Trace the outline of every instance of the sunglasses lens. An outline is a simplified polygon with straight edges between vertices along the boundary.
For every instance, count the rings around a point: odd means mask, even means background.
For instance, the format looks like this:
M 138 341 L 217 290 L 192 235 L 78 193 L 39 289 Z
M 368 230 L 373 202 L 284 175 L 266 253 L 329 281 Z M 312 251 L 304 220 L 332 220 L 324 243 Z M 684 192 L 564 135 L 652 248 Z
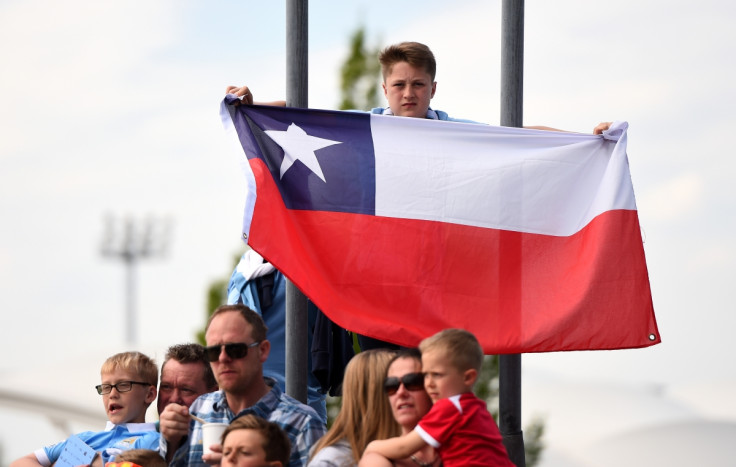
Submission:
M 422 373 L 412 373 L 406 375 L 401 379 L 406 389 L 410 391 L 417 391 L 424 388 L 424 377 Z
M 390 377 L 385 379 L 384 386 L 384 390 L 388 396 L 395 394 L 398 390 L 401 384 L 398 378 L 394 377 Z
M 245 357 L 248 352 L 248 345 L 244 343 L 228 343 L 230 344 L 208 346 L 204 348 L 208 361 L 213 362 L 218 361 L 223 347 L 228 357 L 232 359 L 239 359 Z
M 224 345 L 225 351 L 228 356 L 233 359 L 238 359 L 242 358 L 246 356 L 248 351 L 248 346 L 244 343 L 233 343 Z
M 221 346 L 217 345 L 215 346 L 211 346 L 205 347 L 205 351 L 208 361 L 213 362 L 218 361 L 221 350 Z

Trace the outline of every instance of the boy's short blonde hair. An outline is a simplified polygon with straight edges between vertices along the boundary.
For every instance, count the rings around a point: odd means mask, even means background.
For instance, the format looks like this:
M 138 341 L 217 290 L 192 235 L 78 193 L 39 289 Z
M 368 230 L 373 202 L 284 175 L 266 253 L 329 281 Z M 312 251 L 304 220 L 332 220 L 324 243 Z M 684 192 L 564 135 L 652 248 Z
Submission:
M 118 463 L 129 462 L 144 467 L 167 467 L 167 463 L 157 451 L 149 449 L 133 449 L 131 450 L 124 451 L 115 457 L 115 462 Z
M 446 329 L 421 341 L 419 348 L 422 353 L 433 351 L 440 351 L 449 360 L 451 365 L 462 372 L 470 369 L 474 369 L 480 372 L 484 354 L 482 349 L 476 337 L 471 333 L 463 329 Z
M 137 375 L 141 382 L 148 383 L 155 387 L 158 385 L 158 369 L 155 362 L 145 354 L 135 351 L 125 352 L 116 354 L 108 358 L 103 364 L 101 368 L 101 374 L 109 374 L 119 369 L 133 373 Z

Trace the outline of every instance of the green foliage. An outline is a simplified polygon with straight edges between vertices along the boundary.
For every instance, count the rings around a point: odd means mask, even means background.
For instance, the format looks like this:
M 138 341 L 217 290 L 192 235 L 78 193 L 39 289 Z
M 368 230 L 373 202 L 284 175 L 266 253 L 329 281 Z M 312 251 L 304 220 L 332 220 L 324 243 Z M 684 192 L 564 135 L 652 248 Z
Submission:
M 211 282 L 207 290 L 207 299 L 205 313 L 205 323 L 208 321 L 211 314 L 219 306 L 227 303 L 227 287 L 229 282 L 230 274 L 220 279 L 217 279 Z M 196 335 L 197 342 L 203 345 L 206 345 L 205 338 L 205 330 L 204 326 Z M 230 269 L 230 273 L 232 272 L 239 261 L 242 253 L 234 255 L 233 267 Z
M 381 80 L 380 67 L 378 60 L 379 48 L 371 49 L 367 48 L 365 42 L 365 30 L 361 26 L 353 35 L 350 40 L 350 52 L 341 68 L 341 101 L 339 108 L 343 110 L 352 109 L 368 109 L 378 106 L 380 97 L 379 88 Z
M 486 401 L 488 409 L 491 413 L 494 419 L 498 422 L 499 408 L 499 357 L 496 355 L 487 355 L 484 358 L 480 373 L 474 389 L 476 396 Z M 539 463 L 544 446 L 542 438 L 544 433 L 544 421 L 541 417 L 536 417 L 523 429 L 523 433 L 525 453 L 525 463 L 527 467 L 533 467 Z
M 527 466 L 532 467 L 539 463 L 544 446 L 543 440 L 544 428 L 544 420 L 540 417 L 536 416 L 524 429 L 525 462 Z

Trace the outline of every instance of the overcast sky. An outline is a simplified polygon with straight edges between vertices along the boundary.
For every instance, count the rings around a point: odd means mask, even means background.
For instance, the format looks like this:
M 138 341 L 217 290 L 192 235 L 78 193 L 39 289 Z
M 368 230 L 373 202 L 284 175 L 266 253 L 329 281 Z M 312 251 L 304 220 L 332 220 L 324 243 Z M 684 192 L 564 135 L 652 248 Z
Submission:
M 141 262 L 138 273 L 139 342 L 166 345 L 191 340 L 205 320 L 205 292 L 210 281 L 230 276 L 232 257 L 244 251 L 239 237 L 245 181 L 219 121 L 218 107 L 227 84 L 249 84 L 258 101 L 285 97 L 285 34 L 283 2 L 224 1 L 202 2 L 177 0 L 109 2 L 74 0 L 0 0 L 0 168 L 0 307 L 4 316 L 0 344 L 5 356 L 0 373 L 66 359 L 94 345 L 124 341 L 124 270 L 120 262 L 100 257 L 105 215 L 170 218 L 173 224 L 166 257 Z M 734 241 L 734 155 L 729 138 L 736 126 L 733 52 L 736 6 L 727 2 L 551 1 L 526 1 L 524 122 L 589 133 L 600 120 L 629 121 L 629 156 L 662 344 L 651 349 L 524 356 L 526 366 L 585 379 L 627 381 L 667 385 L 694 381 L 719 382 L 736 380 L 736 367 L 727 360 L 736 323 L 732 294 L 736 256 Z M 416 40 L 430 45 L 438 60 L 437 93 L 432 105 L 454 116 L 499 124 L 500 1 L 344 1 L 312 0 L 310 8 L 309 104 L 316 108 L 335 108 L 339 102 L 338 73 L 352 31 L 364 24 L 371 45 Z

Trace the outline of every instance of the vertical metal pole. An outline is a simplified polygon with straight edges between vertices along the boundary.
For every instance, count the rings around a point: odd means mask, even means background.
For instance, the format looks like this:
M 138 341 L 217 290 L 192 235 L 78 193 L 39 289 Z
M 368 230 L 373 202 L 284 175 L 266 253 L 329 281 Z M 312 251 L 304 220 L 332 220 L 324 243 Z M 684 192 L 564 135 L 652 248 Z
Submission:
M 523 123 L 523 66 L 524 32 L 524 0 L 502 0 L 502 47 L 501 108 L 501 126 L 521 127 Z M 512 462 L 518 467 L 525 467 L 525 459 L 523 435 L 521 427 L 521 354 L 501 355 L 499 361 L 499 426 L 505 446 Z M 510 300 L 511 304 L 517 300 Z
M 286 287 L 286 349 L 286 393 L 303 403 L 307 403 L 307 359 L 309 354 L 308 343 L 308 320 L 307 299 L 293 283 L 287 280 Z M 304 108 L 308 107 L 308 0 L 286 0 L 286 38 L 287 58 L 286 69 L 287 79 L 286 106 Z
M 169 226 L 169 221 L 158 222 L 152 218 L 145 222 L 141 229 L 132 218 L 124 219 L 121 229 L 118 233 L 114 220 L 110 217 L 107 221 L 107 226 L 100 253 L 105 257 L 112 257 L 123 261 L 126 273 L 125 318 L 126 316 L 125 334 L 126 344 L 137 344 L 137 269 L 138 263 L 141 259 L 164 254 L 166 249 Z
M 135 270 L 136 262 L 134 257 L 129 255 L 124 258 L 126 269 L 126 287 L 127 291 L 126 296 L 126 344 L 137 344 L 137 323 L 136 300 L 136 275 Z

